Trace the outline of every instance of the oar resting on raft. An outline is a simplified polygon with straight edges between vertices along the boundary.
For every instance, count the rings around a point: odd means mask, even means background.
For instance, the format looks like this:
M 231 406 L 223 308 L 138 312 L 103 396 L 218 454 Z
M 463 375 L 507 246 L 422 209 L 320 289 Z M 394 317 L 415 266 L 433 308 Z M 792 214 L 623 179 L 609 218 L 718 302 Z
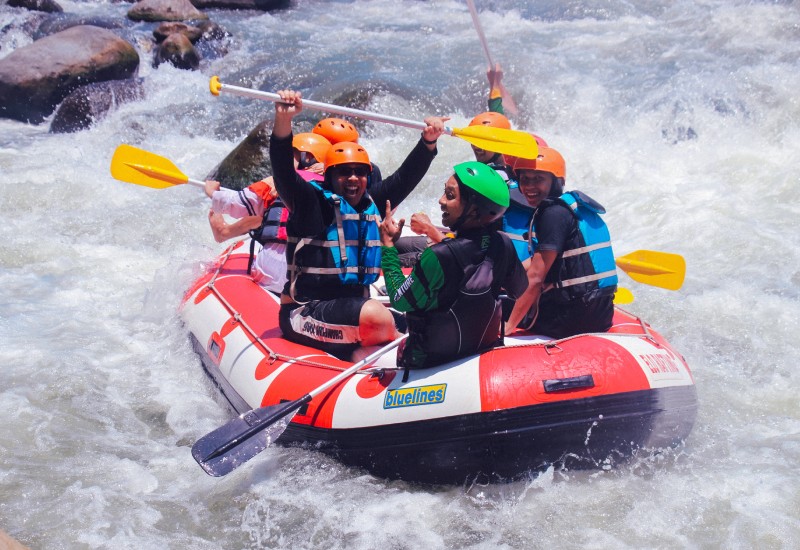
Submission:
M 534 137 L 526 132 L 479 125 L 462 128 L 445 128 L 445 134 L 460 138 L 482 149 L 527 159 L 535 159 L 538 155 L 538 145 Z M 303 107 L 309 109 L 387 123 L 399 126 L 422 130 L 426 127 L 426 123 L 341 106 L 303 99 Z M 221 83 L 217 76 L 213 76 L 210 81 L 210 90 L 213 95 L 217 96 L 222 92 L 240 96 L 276 102 L 282 102 L 282 98 L 278 94 Z
M 218 477 L 226 475 L 268 447 L 284 432 L 295 413 L 316 396 L 342 382 L 399 345 L 409 335 L 405 334 L 381 348 L 328 381 L 299 398 L 293 401 L 258 408 L 247 412 L 200 438 L 192 447 L 192 455 L 205 472 L 212 476 Z

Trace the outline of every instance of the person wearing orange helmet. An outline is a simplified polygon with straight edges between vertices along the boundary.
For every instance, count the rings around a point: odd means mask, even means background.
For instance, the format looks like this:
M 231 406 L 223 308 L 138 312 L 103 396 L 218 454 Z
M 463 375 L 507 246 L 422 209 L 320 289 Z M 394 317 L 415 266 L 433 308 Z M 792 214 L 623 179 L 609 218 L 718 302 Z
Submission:
M 320 120 L 313 128 L 312 132 L 325 137 L 332 145 L 340 142 L 352 142 L 357 143 L 360 135 L 354 125 L 344 119 L 331 117 Z
M 288 242 L 286 251 L 287 281 L 282 292 L 279 325 L 285 339 L 315 347 L 346 359 L 360 346 L 372 346 L 393 340 L 399 335 L 393 315 L 379 302 L 369 298 L 369 287 L 380 275 L 380 240 L 379 227 L 381 212 L 376 206 L 390 200 L 392 204 L 400 204 L 422 179 L 437 152 L 436 142 L 443 132 L 447 118 L 428 117 L 421 138 L 397 171 L 367 191 L 372 169 L 368 152 L 355 142 L 340 142 L 333 145 L 326 156 L 323 182 L 308 182 L 297 176 L 291 165 L 292 119 L 303 110 L 300 92 L 285 90 L 279 92 L 282 101 L 275 104 L 275 120 L 269 148 L 277 193 L 290 212 L 286 227 Z
M 600 216 L 606 212 L 602 206 L 580 191 L 564 192 L 566 170 L 563 156 L 554 148 L 540 147 L 537 159 L 515 159 L 512 169 L 523 195 L 534 212 L 530 221 L 528 235 L 531 257 L 524 262 L 528 276 L 528 288 L 514 305 L 506 325 L 506 335 L 513 333 L 518 326 L 535 333 L 557 338 L 590 332 L 605 332 L 611 327 L 613 314 L 613 299 L 617 283 L 616 267 L 608 229 Z
M 273 178 L 270 176 L 238 191 L 221 187 L 220 182 L 213 180 L 205 181 L 205 192 L 212 200 L 212 206 L 209 212 L 209 221 L 215 241 L 220 242 L 250 233 L 251 238 L 250 260 L 248 269 L 255 281 L 273 292 L 280 293 L 286 281 L 286 263 L 285 259 L 286 239 L 285 225 L 288 213 L 276 192 Z M 325 138 L 313 132 L 294 135 L 292 143 L 294 166 L 298 174 L 307 181 L 321 180 L 325 157 L 332 144 Z M 227 223 L 224 214 L 238 219 L 232 223 Z M 261 249 L 256 255 L 255 250 L 256 241 L 261 245 Z
M 332 145 L 341 142 L 351 142 L 358 143 L 359 133 L 355 126 L 351 123 L 341 118 L 330 117 L 321 120 L 313 127 L 312 132 L 326 138 Z M 369 187 L 378 183 L 382 180 L 382 175 L 378 166 L 372 161 L 372 169 L 369 180 Z
M 477 115 L 469 122 L 469 126 L 475 126 L 482 125 L 497 128 L 512 129 L 511 123 L 505 115 L 502 100 L 502 88 L 501 83 L 503 72 L 499 64 L 496 64 L 487 71 L 490 89 L 488 103 L 488 110 Z M 489 165 L 496 169 L 500 168 L 499 172 L 503 177 L 505 167 L 501 154 L 486 150 L 471 144 L 476 160 Z

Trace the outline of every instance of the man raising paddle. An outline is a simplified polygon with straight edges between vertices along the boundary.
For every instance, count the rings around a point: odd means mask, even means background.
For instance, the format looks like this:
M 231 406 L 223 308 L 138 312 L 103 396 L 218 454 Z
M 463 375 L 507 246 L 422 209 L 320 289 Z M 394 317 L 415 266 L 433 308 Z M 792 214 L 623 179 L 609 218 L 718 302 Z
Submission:
M 421 180 L 436 155 L 436 141 L 442 135 L 447 118 L 428 117 L 420 140 L 397 171 L 367 191 L 372 169 L 367 151 L 357 143 L 343 142 L 333 145 L 326 157 L 323 183 L 318 184 L 300 179 L 293 168 L 291 151 L 292 119 L 303 110 L 300 92 L 286 90 L 279 92 L 282 101 L 275 104 L 276 116 L 270 143 L 270 155 L 277 192 L 290 214 L 286 225 L 288 240 L 286 254 L 288 279 L 281 297 L 279 324 L 285 339 L 314 347 L 347 359 L 358 346 L 372 346 L 393 340 L 399 335 L 392 314 L 378 301 L 369 299 L 369 286 L 380 274 L 380 239 L 378 227 L 382 213 L 376 206 L 389 200 L 393 205 L 402 202 Z

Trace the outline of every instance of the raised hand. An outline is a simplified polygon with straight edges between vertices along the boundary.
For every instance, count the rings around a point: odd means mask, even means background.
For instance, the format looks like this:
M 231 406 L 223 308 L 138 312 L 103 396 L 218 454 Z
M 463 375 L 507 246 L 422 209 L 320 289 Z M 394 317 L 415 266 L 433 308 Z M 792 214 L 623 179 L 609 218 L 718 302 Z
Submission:
M 395 243 L 402 233 L 402 229 L 405 223 L 405 219 L 401 218 L 398 222 L 393 219 L 393 212 L 390 201 L 387 199 L 385 214 L 384 218 L 379 227 L 381 236 L 381 242 L 383 246 L 393 247 Z

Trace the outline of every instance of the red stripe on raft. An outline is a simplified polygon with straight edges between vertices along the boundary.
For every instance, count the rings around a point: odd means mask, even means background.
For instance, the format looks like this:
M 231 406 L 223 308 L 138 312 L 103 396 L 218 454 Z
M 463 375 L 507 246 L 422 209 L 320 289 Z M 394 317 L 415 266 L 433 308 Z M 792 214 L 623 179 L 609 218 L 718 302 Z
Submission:
M 557 347 L 536 346 L 498 349 L 483 355 L 480 360 L 481 400 L 483 411 L 489 411 L 576 399 L 614 393 L 650 389 L 649 383 L 637 362 L 625 348 L 607 340 L 590 336 L 583 336 L 558 343 Z M 543 381 L 573 378 L 590 374 L 595 382 L 593 387 L 545 393 Z

